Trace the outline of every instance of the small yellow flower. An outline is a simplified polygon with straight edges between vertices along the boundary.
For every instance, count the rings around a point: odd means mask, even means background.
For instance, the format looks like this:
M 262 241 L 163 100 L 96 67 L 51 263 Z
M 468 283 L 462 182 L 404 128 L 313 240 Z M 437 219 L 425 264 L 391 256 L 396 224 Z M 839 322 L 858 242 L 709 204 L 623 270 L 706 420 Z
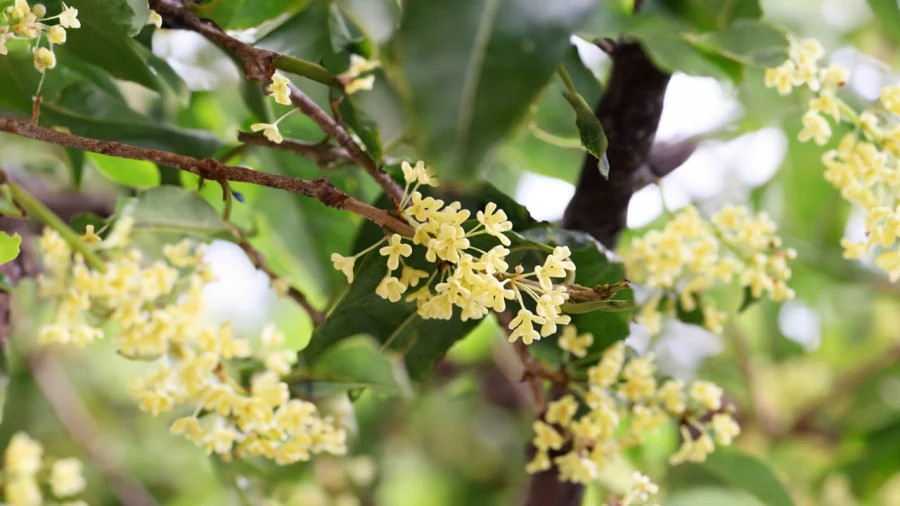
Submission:
M 509 327 L 512 331 L 508 338 L 509 342 L 515 342 L 520 337 L 525 345 L 530 344 L 535 340 L 540 340 L 540 334 L 533 327 L 534 323 L 543 324 L 547 321 L 544 318 L 537 316 L 528 309 L 522 308 L 518 312 L 517 316 L 509 323 Z
M 399 279 L 390 275 L 386 275 L 377 286 L 375 291 L 377 295 L 392 302 L 396 302 L 400 300 L 407 287 L 401 283 Z
M 86 225 L 84 234 L 81 237 L 82 240 L 89 244 L 96 244 L 102 242 L 102 240 L 99 235 L 96 234 L 94 225 L 89 224 Z
M 401 257 L 409 257 L 412 252 L 412 247 L 408 244 L 402 243 L 402 237 L 397 234 L 393 234 L 389 239 L 389 244 L 379 249 L 379 254 L 388 257 L 387 266 L 392 271 L 398 268 Z
M 428 277 L 428 273 L 408 266 L 404 266 L 400 279 L 401 284 L 403 284 L 409 287 L 415 287 L 423 279 Z
M 262 131 L 265 137 L 270 141 L 274 143 L 279 144 L 283 142 L 283 137 L 276 123 L 256 123 L 251 125 L 251 132 L 257 132 Z
M 900 114 L 900 85 L 896 85 L 894 86 L 889 86 L 882 88 L 880 95 L 881 102 L 887 110 L 895 114 Z
M 740 434 L 740 427 L 729 414 L 720 413 L 713 416 L 710 426 L 711 426 L 715 433 L 716 441 L 720 444 L 724 446 L 730 445 L 735 437 Z
M 63 2 L 63 10 L 59 16 L 59 24 L 65 28 L 71 28 L 76 29 L 81 27 L 81 23 L 77 18 L 78 13 L 78 9 L 73 7 L 69 7 Z
M 51 469 L 51 473 L 50 482 L 53 495 L 60 498 L 76 495 L 84 490 L 86 483 L 82 473 L 82 464 L 78 459 L 72 458 L 67 458 L 55 461 Z
M 832 134 L 831 128 L 826 119 L 820 115 L 815 111 L 811 110 L 804 114 L 802 118 L 803 128 L 798 134 L 798 139 L 802 142 L 806 142 L 811 139 L 818 145 L 824 145 L 830 138 Z
M 706 408 L 712 411 L 717 410 L 721 407 L 721 400 L 723 392 L 721 388 L 714 384 L 707 381 L 699 380 L 691 384 L 690 395 L 692 399 L 698 402 Z
M 375 78 L 374 74 L 367 76 L 354 79 L 344 86 L 344 90 L 347 95 L 352 95 L 359 91 L 364 91 L 372 90 L 374 86 Z
M 533 429 L 534 433 L 533 444 L 539 451 L 545 451 L 549 449 L 558 450 L 562 445 L 564 441 L 562 436 L 550 425 L 539 420 L 533 423 Z
M 274 98 L 277 103 L 285 105 L 291 105 L 290 94 L 290 87 L 289 89 L 290 80 L 279 73 L 275 73 L 272 78 L 272 82 L 269 86 L 269 94 Z
M 41 46 L 40 48 L 35 48 L 34 53 L 34 65 L 37 70 L 42 72 L 49 69 L 53 69 L 56 65 L 56 58 L 54 53 L 50 50 Z
M 15 475 L 34 475 L 41 467 L 41 461 L 43 453 L 43 449 L 41 445 L 24 432 L 18 432 L 11 438 L 4 455 L 4 470 L 8 473 Z
M 557 424 L 563 427 L 567 427 L 572 420 L 578 408 L 578 403 L 572 395 L 566 395 L 558 400 L 550 403 L 547 408 L 546 417 L 547 422 L 553 424 Z
M 593 343 L 593 335 L 589 333 L 578 335 L 577 330 L 574 326 L 567 326 L 563 331 L 558 341 L 560 348 L 578 358 L 583 358 L 586 354 L 588 349 Z
M 162 28 L 162 19 L 161 15 L 157 12 L 155 10 L 151 9 L 149 13 L 148 24 L 154 25 L 158 28 Z
M 58 25 L 54 25 L 49 28 L 47 32 L 48 39 L 51 43 L 56 44 L 62 44 L 66 42 L 67 37 L 66 30 L 62 26 Z
M 335 269 L 340 270 L 346 276 L 348 283 L 352 283 L 354 278 L 354 268 L 356 257 L 346 257 L 336 253 L 332 253 L 331 257 L 330 257 Z

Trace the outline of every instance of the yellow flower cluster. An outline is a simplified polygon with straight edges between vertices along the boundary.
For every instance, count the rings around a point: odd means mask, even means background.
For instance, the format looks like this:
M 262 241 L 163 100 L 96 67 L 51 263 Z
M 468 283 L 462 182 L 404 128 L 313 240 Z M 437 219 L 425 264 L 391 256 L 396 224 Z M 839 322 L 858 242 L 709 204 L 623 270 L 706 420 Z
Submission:
M 356 54 L 350 54 L 350 64 L 347 70 L 337 77 L 348 83 L 344 85 L 344 91 L 347 95 L 351 95 L 361 90 L 370 90 L 374 87 L 375 75 L 371 74 L 360 78 L 360 76 L 381 66 L 379 60 L 369 60 Z
M 41 488 L 49 489 L 56 504 L 63 506 L 86 506 L 85 501 L 74 498 L 86 488 L 86 482 L 82 474 L 82 463 L 76 458 L 45 458 L 42 445 L 23 432 L 18 432 L 12 436 L 4 453 L 4 463 L 2 473 L 3 498 L 8 506 L 33 506 L 45 504 Z
M 633 506 L 647 504 L 652 496 L 656 495 L 659 491 L 659 487 L 646 476 L 639 472 L 635 472 L 632 477 L 632 484 L 628 491 L 620 502 L 621 506 Z
M 562 313 L 562 305 L 570 298 L 566 287 L 554 284 L 555 279 L 562 280 L 573 275 L 575 270 L 569 247 L 557 246 L 551 250 L 542 264 L 527 273 L 520 264 L 510 270 L 506 258 L 509 252 L 510 239 L 504 234 L 513 228 L 505 212 L 494 203 L 489 203 L 475 215 L 475 224 L 470 223 L 471 213 L 456 202 L 445 205 L 443 200 L 423 196 L 417 189 L 422 185 L 437 186 L 436 179 L 420 160 L 414 167 L 405 161 L 401 164 L 406 184 L 403 200 L 400 204 L 403 216 L 415 229 L 411 240 L 395 234 L 348 258 L 334 252 L 331 258 L 336 269 L 341 270 L 352 284 L 355 260 L 384 243 L 389 243 L 377 251 L 387 258 L 387 273 L 376 288 L 376 295 L 397 303 L 409 289 L 424 283 L 404 299 L 408 302 L 416 302 L 418 314 L 425 319 L 451 319 L 456 307 L 463 321 L 483 318 L 490 311 L 502 312 L 506 310 L 506 300 L 517 300 L 520 308 L 510 323 L 510 342 L 520 339 L 527 344 L 556 333 L 558 326 L 569 324 L 570 317 Z M 425 261 L 435 264 L 431 273 L 406 265 L 405 259 L 413 254 L 412 246 L 404 241 L 423 247 Z M 473 246 L 469 239 L 481 235 L 489 235 L 499 243 L 486 251 Z M 533 306 L 533 310 L 526 306 L 526 297 Z
M 147 373 L 133 380 L 128 388 L 143 410 L 155 416 L 184 405 L 191 414 L 174 421 L 170 431 L 226 458 L 261 455 L 284 465 L 307 459 L 314 453 L 345 453 L 345 432 L 333 418 L 321 416 L 313 403 L 290 398 L 288 384 L 281 380 L 296 359 L 296 353 L 284 347 L 285 335 L 272 325 L 266 326 L 256 343 L 234 336 L 230 322 L 217 326 L 204 317 L 203 286 L 212 279 L 210 270 L 202 263 L 203 248 L 187 240 L 163 247 L 163 259 L 148 261 L 137 249 L 125 249 L 132 220 L 122 217 L 104 242 L 91 241 L 92 229 L 83 239 L 108 258 L 104 271 L 90 269 L 56 232 L 47 228 L 40 241 L 46 273 L 38 278 L 40 296 L 56 300 L 54 320 L 39 330 L 39 342 L 84 345 L 104 336 L 104 327 L 115 329 L 112 337 L 124 357 L 150 362 Z M 246 385 L 235 379 L 237 373 L 231 371 L 237 360 L 261 365 Z
M 52 17 L 46 17 L 47 11 L 46 7 L 42 4 L 29 5 L 26 0 L 15 0 L 14 5 L 8 7 L 0 13 L 0 56 L 8 53 L 7 43 L 12 40 L 35 40 L 33 48 L 34 66 L 38 71 L 43 72 L 56 66 L 56 57 L 52 47 L 56 44 L 62 44 L 66 42 L 67 34 L 65 29 L 76 29 L 81 27 L 80 22 L 77 18 L 78 10 L 63 3 L 63 9 L 61 13 Z M 48 47 L 41 47 L 40 42 L 45 33 L 48 43 Z M 45 23 L 54 20 L 58 20 L 57 24 L 51 26 Z
M 312 465 L 312 480 L 298 484 L 296 482 L 286 483 L 276 489 L 274 494 L 267 498 L 266 506 L 362 506 L 366 502 L 362 499 L 373 484 L 376 474 L 376 464 L 373 458 L 368 456 L 359 456 L 350 458 L 321 457 L 315 460 Z
M 862 259 L 876 253 L 875 263 L 888 273 L 892 281 L 900 280 L 900 181 L 900 123 L 896 120 L 900 112 L 900 86 L 887 86 L 881 90 L 880 99 L 881 112 L 875 108 L 858 113 L 834 94 L 849 77 L 849 71 L 835 64 L 820 70 L 815 63 L 823 54 L 821 46 L 814 40 L 793 43 L 790 61 L 777 68 L 767 70 L 766 85 L 777 87 L 785 95 L 792 88 L 780 85 L 787 68 L 800 59 L 806 61 L 806 75 L 819 76 L 815 79 L 797 79 L 791 82 L 793 86 L 807 85 L 817 95 L 809 101 L 809 107 L 803 118 L 804 127 L 798 136 L 801 141 L 813 140 L 820 145 L 827 143 L 833 134 L 826 116 L 830 116 L 835 123 L 844 122 L 854 127 L 853 131 L 844 135 L 837 147 L 824 153 L 822 160 L 826 168 L 825 179 L 838 189 L 846 200 L 862 207 L 866 212 L 866 240 L 859 242 L 844 239 L 842 243 L 845 259 Z
M 719 211 L 708 221 L 701 218 L 695 208 L 688 207 L 681 211 L 661 230 L 651 231 L 641 238 L 635 239 L 623 254 L 626 270 L 631 280 L 655 290 L 655 294 L 643 306 L 637 318 L 653 332 L 657 332 L 661 326 L 660 303 L 666 292 L 677 293 L 683 311 L 691 312 L 701 308 L 704 318 L 704 326 L 714 332 L 720 332 L 726 315 L 710 302 L 699 297 L 702 293 L 718 284 L 726 284 L 736 278 L 741 285 L 749 288 L 753 297 L 767 296 L 776 302 L 794 298 L 794 292 L 786 285 L 792 272 L 786 263 L 797 255 L 793 249 L 782 247 L 780 238 L 775 235 L 776 225 L 764 212 L 753 216 L 746 207 L 728 206 Z
M 715 447 L 715 443 L 728 446 L 741 430 L 727 412 L 722 402 L 722 390 L 710 382 L 694 381 L 687 390 L 682 380 L 669 379 L 659 385 L 656 378 L 656 368 L 651 355 L 626 359 L 624 343 L 620 341 L 606 350 L 600 361 L 587 370 L 587 385 L 571 385 L 571 392 L 549 404 L 542 419 L 534 422 L 532 443 L 537 452 L 525 469 L 530 473 L 541 472 L 556 464 L 561 480 L 587 484 L 598 479 L 600 470 L 624 448 L 642 443 L 646 434 L 655 433 L 670 420 L 680 423 L 683 441 L 680 448 L 669 460 L 674 465 L 685 461 L 702 462 Z M 657 489 L 645 476 L 636 480 L 635 488 L 626 495 L 631 505 L 646 502 Z

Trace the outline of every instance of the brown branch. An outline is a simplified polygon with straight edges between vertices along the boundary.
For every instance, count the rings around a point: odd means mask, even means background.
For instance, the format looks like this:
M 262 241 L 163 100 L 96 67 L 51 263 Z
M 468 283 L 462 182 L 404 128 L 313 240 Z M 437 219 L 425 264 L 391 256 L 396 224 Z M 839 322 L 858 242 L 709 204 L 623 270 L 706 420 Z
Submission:
M 337 189 L 325 178 L 310 180 L 283 175 L 256 171 L 248 168 L 226 165 L 212 158 L 200 159 L 155 149 L 140 147 L 112 141 L 102 141 L 46 128 L 13 119 L 0 117 L 0 131 L 75 149 L 124 158 L 145 160 L 193 173 L 203 178 L 218 181 L 244 182 L 288 191 L 315 198 L 325 205 L 355 213 L 379 225 L 405 236 L 413 236 L 413 230 L 411 226 L 386 211 L 360 201 Z
M 121 504 L 132 506 L 151 506 L 158 503 L 138 480 L 124 471 L 121 463 L 103 444 L 99 435 L 101 431 L 92 418 L 86 407 L 80 402 L 80 398 L 53 358 L 43 353 L 31 353 L 28 357 L 28 365 L 38 388 L 46 399 L 55 415 L 73 441 L 81 447 L 109 483 L 112 491 Z
M 887 368 L 900 362 L 900 343 L 896 343 L 867 362 L 860 365 L 843 374 L 834 384 L 833 389 L 824 397 L 806 407 L 795 419 L 787 433 L 789 434 L 807 431 L 811 428 L 816 417 L 823 411 L 834 404 L 843 397 L 854 391 L 868 379 Z
M 151 0 L 150 6 L 160 14 L 171 26 L 195 31 L 221 47 L 228 50 L 243 61 L 247 78 L 268 85 L 275 70 L 275 61 L 280 55 L 271 51 L 254 47 L 230 36 L 210 21 L 201 19 L 186 10 L 182 2 L 178 0 Z M 363 169 L 368 172 L 396 204 L 402 200 L 403 191 L 352 138 L 347 131 L 295 85 L 290 84 L 291 100 L 294 105 L 318 124 L 322 130 L 337 141 Z
M 286 139 L 281 143 L 275 143 L 270 141 L 263 135 L 244 132 L 238 132 L 238 140 L 243 143 L 266 147 L 295 153 L 311 159 L 318 165 L 326 165 L 338 161 L 345 161 L 354 162 L 353 158 L 345 149 L 332 146 L 325 142 L 313 143 Z

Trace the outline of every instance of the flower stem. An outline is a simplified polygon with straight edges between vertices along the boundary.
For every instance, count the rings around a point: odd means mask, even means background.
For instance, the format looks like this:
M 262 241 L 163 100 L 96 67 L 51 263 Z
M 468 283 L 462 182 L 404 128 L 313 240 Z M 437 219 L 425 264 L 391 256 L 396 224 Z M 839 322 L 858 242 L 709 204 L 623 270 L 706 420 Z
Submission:
M 90 266 L 99 271 L 104 271 L 104 262 L 95 252 L 88 247 L 73 230 L 41 202 L 22 187 L 14 182 L 8 181 L 7 184 L 14 199 L 32 218 L 36 219 L 57 232 L 69 243 L 74 250 L 80 254 Z

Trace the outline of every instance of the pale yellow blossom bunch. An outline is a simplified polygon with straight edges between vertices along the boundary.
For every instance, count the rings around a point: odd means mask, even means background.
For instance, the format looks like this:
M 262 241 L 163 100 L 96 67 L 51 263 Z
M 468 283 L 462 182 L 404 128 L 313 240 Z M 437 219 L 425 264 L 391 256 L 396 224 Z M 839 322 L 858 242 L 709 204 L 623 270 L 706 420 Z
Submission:
M 312 480 L 299 483 L 295 481 L 280 484 L 267 499 L 266 506 L 361 506 L 366 503 L 362 499 L 372 486 L 376 476 L 376 462 L 372 457 L 363 455 L 352 457 L 318 457 L 312 464 Z
M 73 344 L 83 346 L 110 333 L 122 357 L 147 362 L 147 372 L 130 383 L 129 390 L 143 410 L 155 415 L 176 410 L 190 414 L 174 421 L 171 431 L 224 458 L 262 455 L 283 465 L 306 460 L 316 453 L 342 454 L 346 451 L 344 430 L 334 418 L 322 416 L 311 402 L 290 398 L 289 386 L 280 378 L 289 372 L 297 354 L 285 347 L 285 335 L 272 325 L 265 326 L 257 342 L 235 336 L 230 323 L 214 324 L 204 317 L 203 286 L 213 278 L 203 261 L 203 247 L 188 240 L 164 246 L 161 259 L 148 260 L 137 249 L 127 249 L 131 218 L 122 217 L 104 241 L 88 230 L 83 239 L 107 260 L 103 272 L 90 268 L 54 230 L 46 229 L 40 242 L 46 272 L 38 278 L 39 295 L 57 302 L 53 320 L 39 330 L 38 339 L 43 344 Z M 258 364 L 258 369 L 244 385 L 233 370 L 237 362 Z
M 648 504 L 650 498 L 659 492 L 659 487 L 654 483 L 645 475 L 639 472 L 633 473 L 631 486 L 620 502 L 621 506 L 634 506 Z
M 43 446 L 24 432 L 18 432 L 12 436 L 3 454 L 2 484 L 4 502 L 10 506 L 30 506 L 46 504 L 44 494 L 48 490 L 52 496 L 52 503 L 64 506 L 86 506 L 85 502 L 76 497 L 85 490 L 86 482 L 82 473 L 82 463 L 76 458 L 57 458 L 44 456 Z
M 647 435 L 657 433 L 666 423 L 679 423 L 683 439 L 682 447 L 669 459 L 673 465 L 686 461 L 701 462 L 714 450 L 716 443 L 727 447 L 741 431 L 722 402 L 723 391 L 714 384 L 704 381 L 695 381 L 688 387 L 679 379 L 669 379 L 659 384 L 652 354 L 626 359 L 625 344 L 620 341 L 607 349 L 598 363 L 588 368 L 586 382 L 577 381 L 569 385 L 570 392 L 549 404 L 541 420 L 534 422 L 532 444 L 537 451 L 525 469 L 530 473 L 545 471 L 555 464 L 561 480 L 588 484 L 598 479 L 601 470 L 625 448 L 641 444 Z M 626 494 L 627 504 L 643 504 L 657 491 L 655 486 L 642 475 L 636 481 L 634 488 Z M 564 351 L 570 352 L 570 347 L 561 345 Z
M 81 25 L 77 17 L 78 9 L 63 4 L 63 11 L 56 16 L 48 17 L 46 7 L 38 2 L 30 6 L 26 0 L 15 0 L 14 4 L 0 12 L 0 56 L 8 53 L 7 43 L 12 40 L 25 40 L 34 41 L 32 48 L 35 68 L 42 73 L 56 66 L 56 57 L 53 51 L 54 45 L 65 44 L 67 37 L 66 29 L 79 29 Z M 40 46 L 45 34 L 47 41 L 47 47 Z M 50 25 L 46 23 L 54 20 L 58 23 Z
M 798 81 L 795 85 L 806 84 L 817 95 L 809 101 L 809 108 L 803 118 L 804 129 L 798 135 L 803 143 L 811 139 L 821 146 L 830 140 L 832 132 L 828 117 L 836 124 L 843 122 L 853 127 L 853 131 L 844 135 L 836 148 L 823 153 L 822 161 L 826 168 L 825 179 L 838 189 L 846 200 L 862 207 L 866 213 L 866 238 L 862 241 L 843 240 L 844 256 L 849 259 L 862 259 L 875 255 L 875 263 L 888 273 L 892 282 L 900 279 L 900 184 L 900 85 L 885 86 L 880 92 L 880 101 L 860 114 L 835 95 L 836 90 L 849 78 L 849 71 L 836 65 L 819 70 L 812 59 L 810 70 L 820 77 L 815 81 Z M 811 39 L 793 46 L 815 48 L 816 60 L 823 53 L 819 44 Z M 768 76 L 782 73 L 779 69 L 788 64 L 768 70 L 766 83 L 770 86 L 777 85 Z M 793 49 L 791 53 L 803 53 L 802 49 Z
M 357 54 L 351 54 L 349 68 L 337 77 L 345 82 L 344 91 L 348 96 L 362 90 L 370 90 L 374 87 L 375 75 L 370 72 L 381 66 L 379 60 L 369 60 Z M 361 75 L 368 73 L 365 77 Z
M 755 299 L 765 295 L 775 302 L 794 298 L 794 291 L 786 285 L 792 274 L 787 262 L 797 255 L 791 248 L 782 248 L 781 239 L 775 235 L 776 225 L 764 212 L 754 215 L 744 206 L 726 206 L 707 220 L 703 219 L 694 207 L 683 208 L 662 230 L 655 230 L 636 240 L 622 253 L 630 280 L 653 289 L 653 294 L 640 310 L 637 319 L 653 332 L 659 331 L 661 324 L 660 304 L 667 294 L 677 294 L 682 311 L 691 312 L 700 309 L 703 315 L 704 326 L 714 332 L 721 332 L 726 314 L 701 297 L 705 290 L 737 280 L 741 286 L 748 288 Z
M 393 302 L 399 302 L 410 288 L 419 287 L 404 299 L 416 303 L 418 315 L 425 319 L 451 319 L 457 307 L 462 321 L 484 318 L 490 311 L 502 312 L 506 310 L 506 300 L 517 300 L 519 311 L 510 323 L 510 342 L 520 339 L 526 344 L 554 334 L 560 326 L 570 323 L 570 316 L 562 313 L 562 306 L 569 298 L 567 287 L 554 283 L 574 275 L 575 268 L 568 246 L 558 246 L 550 250 L 543 263 L 526 273 L 521 264 L 511 268 L 506 259 L 509 252 L 510 239 L 505 234 L 513 229 L 505 212 L 493 203 L 489 203 L 471 219 L 471 213 L 458 202 L 447 204 L 442 200 L 423 196 L 417 189 L 422 185 L 437 186 L 436 179 L 420 160 L 415 166 L 403 161 L 402 169 L 406 183 L 403 200 L 400 204 L 402 215 L 414 229 L 413 238 L 406 238 L 393 234 L 351 257 L 333 253 L 331 258 L 336 269 L 341 270 L 352 284 L 355 260 L 385 243 L 378 251 L 386 260 L 386 273 L 376 289 L 376 294 Z M 408 265 L 405 259 L 413 255 L 413 245 L 424 247 L 424 259 L 434 266 L 427 272 Z M 489 234 L 498 244 L 485 250 L 472 245 L 471 238 Z

